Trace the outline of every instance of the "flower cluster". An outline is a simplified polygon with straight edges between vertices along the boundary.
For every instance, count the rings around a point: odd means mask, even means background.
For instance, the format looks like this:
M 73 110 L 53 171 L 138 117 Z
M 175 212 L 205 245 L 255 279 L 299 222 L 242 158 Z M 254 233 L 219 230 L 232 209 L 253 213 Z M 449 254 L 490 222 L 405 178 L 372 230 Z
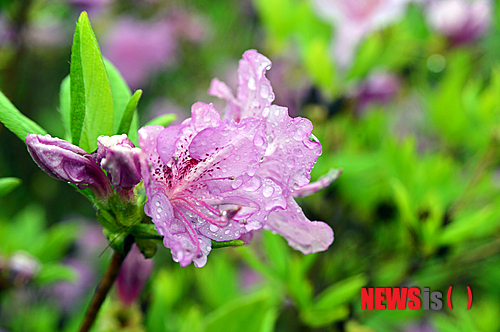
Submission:
M 338 172 L 331 173 L 310 185 L 310 172 L 322 150 L 320 143 L 311 133 L 313 124 L 307 119 L 290 117 L 286 108 L 272 104 L 274 97 L 273 90 L 265 74 L 272 64 L 268 59 L 254 50 L 246 51 L 239 65 L 238 90 L 235 98 L 228 86 L 217 79 L 213 80 L 209 93 L 227 100 L 227 105 L 223 119 L 213 105 L 199 102 L 192 105 L 192 117 L 179 124 L 165 128 L 159 125 L 144 127 L 139 130 L 139 149 L 124 135 L 98 137 L 98 151 L 89 153 L 65 141 L 48 136 L 28 135 L 26 141 L 30 153 L 37 164 L 53 178 L 77 184 L 79 189 L 90 188 L 99 199 L 105 200 L 116 192 L 122 201 L 130 201 L 134 196 L 134 186 L 143 180 L 147 198 L 145 213 L 152 218 L 156 230 L 163 238 L 164 245 L 171 250 L 174 260 L 184 267 L 192 262 L 198 267 L 204 266 L 214 241 L 250 240 L 253 231 L 264 228 L 274 231 L 284 236 L 292 247 L 307 254 L 327 249 L 333 240 L 333 231 L 326 223 L 308 220 L 293 198 L 310 194 L 327 186 L 338 177 Z

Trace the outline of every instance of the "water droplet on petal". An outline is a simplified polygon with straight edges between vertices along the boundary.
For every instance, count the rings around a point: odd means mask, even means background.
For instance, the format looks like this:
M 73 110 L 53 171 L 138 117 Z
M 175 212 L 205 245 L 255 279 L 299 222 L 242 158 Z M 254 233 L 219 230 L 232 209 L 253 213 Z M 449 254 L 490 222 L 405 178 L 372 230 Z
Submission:
M 256 190 L 260 188 L 261 184 L 261 180 L 260 177 L 256 176 L 255 176 L 243 184 L 242 188 L 243 190 L 251 192 Z
M 260 92 L 261 97 L 265 99 L 268 98 L 269 94 L 269 89 L 267 85 L 263 84 L 261 87 Z
M 260 135 L 259 135 L 254 138 L 254 144 L 257 146 L 262 146 L 264 143 L 264 138 Z
M 211 224 L 209 227 L 209 228 L 211 232 L 217 232 L 219 229 L 219 227 L 215 225 Z
M 233 189 L 236 189 L 240 187 L 243 181 L 241 180 L 243 179 L 238 178 L 234 180 L 231 185 Z
M 234 235 L 236 236 L 234 237 L 239 237 L 240 236 L 240 232 L 238 231 L 236 231 Z
M 269 115 L 270 111 L 269 107 L 265 107 L 262 112 L 262 116 L 265 117 L 267 117 Z
M 228 230 L 225 231 L 224 234 L 228 235 L 230 232 L 229 228 Z
M 271 186 L 267 186 L 263 188 L 263 196 L 266 197 L 270 197 L 274 192 L 274 188 Z
M 253 77 L 249 77 L 251 78 L 248 81 L 248 88 L 252 90 L 255 90 L 256 88 L 256 83 L 254 78 Z
M 303 155 L 302 150 L 299 148 L 295 148 L 293 152 L 295 156 L 300 157 L 304 156 Z
M 155 204 L 158 208 L 161 204 L 159 203 L 161 202 L 156 201 Z

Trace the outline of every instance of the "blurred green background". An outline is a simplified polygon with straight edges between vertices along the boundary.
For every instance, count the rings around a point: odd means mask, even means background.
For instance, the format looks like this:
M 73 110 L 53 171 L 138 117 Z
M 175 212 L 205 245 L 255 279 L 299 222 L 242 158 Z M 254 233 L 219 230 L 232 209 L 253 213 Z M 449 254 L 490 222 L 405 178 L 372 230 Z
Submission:
M 245 50 L 254 48 L 274 62 L 268 75 L 276 95 L 276 104 L 288 107 L 291 115 L 310 118 L 324 150 L 312 173 L 313 181 L 332 168 L 343 168 L 343 174 L 331 187 L 299 201 L 309 219 L 326 221 L 335 231 L 335 243 L 325 252 L 305 256 L 288 247 L 284 238 L 266 231 L 257 235 L 250 246 L 213 250 L 205 268 L 181 268 L 162 247 L 154 258 L 154 268 L 141 293 L 131 306 L 125 306 L 114 291 L 100 314 L 94 331 L 444 331 L 500 331 L 500 284 L 500 8 L 497 2 L 454 0 L 431 1 L 267 0 L 218 1 L 104 0 L 0 0 L 0 88 L 16 107 L 55 136 L 64 137 L 58 106 L 60 83 L 68 73 L 72 38 L 79 12 L 87 10 L 103 54 L 118 67 L 132 89 L 145 91 L 138 107 L 142 125 L 159 114 L 176 113 L 179 121 L 189 116 L 190 106 L 197 101 L 214 102 L 220 110 L 223 104 L 206 94 L 212 77 L 218 77 L 236 88 L 236 64 Z M 0 181 L 0 331 L 75 331 L 109 258 L 105 240 L 90 203 L 72 187 L 47 177 L 32 161 L 23 142 L 0 124 L 0 178 L 20 178 Z M 426 311 L 360 311 L 360 287 L 425 287 L 445 293 L 452 284 L 454 310 Z M 472 308 L 467 312 L 467 286 L 471 287 L 474 297 Z

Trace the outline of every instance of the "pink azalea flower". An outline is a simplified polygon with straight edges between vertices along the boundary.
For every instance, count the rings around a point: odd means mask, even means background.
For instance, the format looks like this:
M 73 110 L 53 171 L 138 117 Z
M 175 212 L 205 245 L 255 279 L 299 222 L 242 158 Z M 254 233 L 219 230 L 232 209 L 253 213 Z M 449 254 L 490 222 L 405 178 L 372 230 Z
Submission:
M 289 117 L 286 108 L 270 104 L 274 99 L 273 89 L 264 74 L 271 64 L 270 60 L 251 49 L 244 54 L 239 66 L 238 93 L 234 98 L 228 86 L 215 79 L 209 92 L 229 100 L 224 120 L 212 105 L 199 102 L 192 106 L 192 116 L 179 125 L 164 128 L 160 126 L 145 127 L 139 130 L 140 139 L 139 144 L 148 156 L 149 166 L 142 169 L 148 201 L 145 208 L 146 213 L 151 216 L 159 234 L 164 236 L 164 245 L 171 249 L 174 260 L 184 267 L 193 262 L 198 267 L 204 266 L 211 248 L 212 240 L 223 241 L 248 238 L 250 232 L 266 227 L 283 235 L 292 247 L 307 254 L 327 249 L 333 240 L 333 231 L 326 223 L 309 221 L 293 198 L 292 193 L 310 182 L 310 171 L 321 152 L 321 146 L 311 133 L 312 125 L 308 119 Z
M 103 45 L 103 55 L 111 61 L 118 69 L 130 87 L 136 88 L 144 84 L 150 75 L 166 66 L 174 61 L 175 55 L 177 48 L 177 42 L 173 28 L 170 23 L 165 20 L 154 22 L 139 21 L 131 18 L 122 18 L 116 25 L 112 27 Z
M 401 18 L 405 11 L 408 3 L 416 0 L 315 0 L 316 10 L 317 14 L 335 27 L 335 38 L 332 46 L 334 55 L 340 67 L 348 67 L 354 58 L 357 48 L 363 39 L 371 32 L 382 29 Z
M 491 23 L 491 14 L 493 10 L 491 1 L 487 0 L 480 0 L 471 2 L 463 0 L 446 0 L 442 1 L 433 1 L 428 5 L 427 16 L 432 27 L 439 33 L 444 35 L 456 44 L 468 43 L 473 41 L 482 35 L 487 29 Z

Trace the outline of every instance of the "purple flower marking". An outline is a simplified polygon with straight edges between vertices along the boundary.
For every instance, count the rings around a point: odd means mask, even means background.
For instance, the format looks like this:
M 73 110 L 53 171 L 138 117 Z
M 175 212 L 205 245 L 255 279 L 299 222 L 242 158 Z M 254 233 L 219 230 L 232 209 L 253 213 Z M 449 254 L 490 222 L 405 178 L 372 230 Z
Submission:
M 286 108 L 270 104 L 274 99 L 271 85 L 264 75 L 271 63 L 267 58 L 252 50 L 246 52 L 240 62 L 238 95 L 235 99 L 227 85 L 215 79 L 209 92 L 229 100 L 225 119 L 221 119 L 214 106 L 199 102 L 192 106 L 192 116 L 179 125 L 164 128 L 160 126 L 145 127 L 139 130 L 141 148 L 147 153 L 149 164 L 142 168 L 148 201 L 145 208 L 147 214 L 152 217 L 159 234 L 164 236 L 164 245 L 171 249 L 174 260 L 184 267 L 193 262 L 198 267 L 204 266 L 211 248 L 211 240 L 225 241 L 248 237 L 249 232 L 266 227 L 283 234 L 291 246 L 305 253 L 310 253 L 327 249 L 333 240 L 333 233 L 330 227 L 320 222 L 309 222 L 291 196 L 292 192 L 308 184 L 310 180 L 310 171 L 321 152 L 321 146 L 311 134 L 312 124 L 306 119 L 289 117 Z

